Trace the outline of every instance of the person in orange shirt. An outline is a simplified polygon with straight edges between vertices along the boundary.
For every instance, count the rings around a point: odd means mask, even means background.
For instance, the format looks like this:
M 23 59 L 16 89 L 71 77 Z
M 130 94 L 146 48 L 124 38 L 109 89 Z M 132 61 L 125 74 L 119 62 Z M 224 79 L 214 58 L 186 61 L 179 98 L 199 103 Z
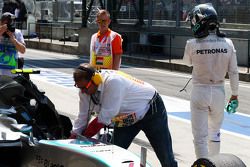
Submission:
M 96 17 L 96 21 L 98 25 L 99 30 L 97 33 L 93 34 L 91 38 L 90 51 L 90 64 L 96 68 L 97 69 L 108 69 L 119 70 L 121 62 L 121 56 L 123 52 L 122 47 L 122 38 L 120 34 L 109 29 L 109 26 L 111 22 L 109 11 L 101 9 L 103 10 L 99 10 Z

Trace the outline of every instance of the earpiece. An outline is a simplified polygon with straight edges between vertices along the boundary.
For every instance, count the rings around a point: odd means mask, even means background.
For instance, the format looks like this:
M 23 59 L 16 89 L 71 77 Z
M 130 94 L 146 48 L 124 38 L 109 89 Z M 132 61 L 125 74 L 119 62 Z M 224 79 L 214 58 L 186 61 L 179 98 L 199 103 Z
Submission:
M 101 74 L 97 72 L 95 72 L 95 73 L 92 77 L 91 79 L 97 86 L 103 82 L 103 80 Z
M 87 79 L 89 80 L 92 80 L 94 84 L 98 86 L 98 85 L 102 83 L 103 81 L 101 74 L 97 72 L 94 68 L 89 68 L 81 66 L 80 65 L 77 69 L 84 71 L 85 71 L 89 74 L 88 75 Z

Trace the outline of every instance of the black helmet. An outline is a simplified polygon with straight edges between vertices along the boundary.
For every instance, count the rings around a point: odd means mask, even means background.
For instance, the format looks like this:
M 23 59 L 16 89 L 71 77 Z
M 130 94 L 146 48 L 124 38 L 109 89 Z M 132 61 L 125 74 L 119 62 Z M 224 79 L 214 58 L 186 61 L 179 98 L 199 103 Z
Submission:
M 190 14 L 189 15 L 189 20 L 191 24 L 191 30 L 193 31 L 194 35 L 196 38 L 200 38 L 208 36 L 209 34 L 208 30 L 213 30 L 217 28 L 218 31 L 219 24 L 217 20 L 217 13 L 211 3 L 207 3 L 205 4 L 200 4 L 194 7 Z

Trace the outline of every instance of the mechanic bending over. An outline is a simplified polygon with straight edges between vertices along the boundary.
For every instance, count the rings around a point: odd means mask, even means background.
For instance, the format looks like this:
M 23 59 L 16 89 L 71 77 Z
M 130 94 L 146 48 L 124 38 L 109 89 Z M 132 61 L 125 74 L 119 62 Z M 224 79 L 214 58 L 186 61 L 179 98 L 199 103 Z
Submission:
M 160 162 L 163 167 L 177 167 L 177 163 L 174 157 L 172 146 L 172 141 L 168 126 L 168 122 L 166 110 L 163 101 L 155 88 L 150 84 L 117 70 L 104 70 L 98 71 L 92 66 L 88 64 L 82 64 L 74 70 L 73 77 L 75 82 L 75 86 L 80 89 L 79 93 L 80 101 L 79 105 L 80 109 L 78 117 L 74 122 L 72 133 L 70 138 L 76 138 L 77 134 L 83 134 L 84 136 L 91 137 L 95 135 L 105 125 L 109 125 L 113 123 L 114 127 L 114 132 L 112 140 L 112 143 L 126 149 L 129 147 L 135 137 L 141 130 L 145 133 L 157 156 Z M 92 112 L 96 112 L 98 115 L 92 122 L 88 123 Z

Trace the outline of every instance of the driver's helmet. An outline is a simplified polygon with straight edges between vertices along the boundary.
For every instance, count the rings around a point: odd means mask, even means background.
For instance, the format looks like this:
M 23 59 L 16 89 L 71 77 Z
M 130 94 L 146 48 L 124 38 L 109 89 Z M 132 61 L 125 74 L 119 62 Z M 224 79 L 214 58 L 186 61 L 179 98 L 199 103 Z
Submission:
M 211 3 L 207 3 L 205 4 L 200 4 L 194 7 L 190 13 L 189 14 L 189 18 L 188 18 L 191 24 L 191 29 L 194 35 L 194 37 L 199 38 L 205 37 L 209 34 L 208 30 L 212 30 L 219 26 L 219 24 L 217 20 L 217 13 Z

